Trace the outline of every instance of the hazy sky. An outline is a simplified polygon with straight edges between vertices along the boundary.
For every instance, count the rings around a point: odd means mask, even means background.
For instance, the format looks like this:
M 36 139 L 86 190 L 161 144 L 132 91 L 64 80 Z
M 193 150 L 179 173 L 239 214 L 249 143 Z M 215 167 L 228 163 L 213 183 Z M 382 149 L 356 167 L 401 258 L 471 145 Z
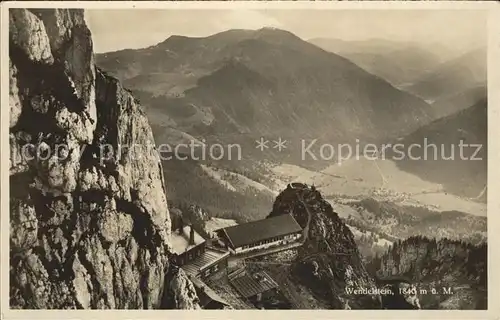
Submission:
M 458 52 L 470 47 L 485 44 L 487 24 L 485 11 L 445 10 L 304 10 L 208 10 L 204 9 L 190 10 L 159 9 L 155 10 L 145 9 L 96 9 L 86 11 L 86 18 L 93 35 L 94 49 L 98 53 L 129 48 L 141 48 L 159 43 L 172 35 L 205 36 L 230 29 L 257 29 L 265 26 L 282 28 L 292 32 L 305 40 L 316 37 L 324 37 L 348 40 L 361 40 L 373 38 L 379 38 L 402 41 L 409 40 L 427 45 L 438 42 L 445 44 L 449 47 L 456 47 Z

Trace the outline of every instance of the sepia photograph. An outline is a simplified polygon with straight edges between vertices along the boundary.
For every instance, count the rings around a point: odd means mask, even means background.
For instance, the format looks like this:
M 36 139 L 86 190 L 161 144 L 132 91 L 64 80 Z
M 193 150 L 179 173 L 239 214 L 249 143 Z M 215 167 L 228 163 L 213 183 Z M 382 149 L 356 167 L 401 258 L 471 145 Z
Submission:
M 2 59 L 5 106 L 2 110 L 2 251 L 3 306 L 27 310 L 73 309 L 298 310 L 489 310 L 496 302 L 488 301 L 489 281 L 488 219 L 492 219 L 488 204 L 495 197 L 488 174 L 488 111 L 492 68 L 488 65 L 490 9 L 478 7 L 459 9 L 362 9 L 309 7 L 222 5 L 190 7 L 188 2 L 171 7 L 112 7 L 76 5 L 2 7 Z

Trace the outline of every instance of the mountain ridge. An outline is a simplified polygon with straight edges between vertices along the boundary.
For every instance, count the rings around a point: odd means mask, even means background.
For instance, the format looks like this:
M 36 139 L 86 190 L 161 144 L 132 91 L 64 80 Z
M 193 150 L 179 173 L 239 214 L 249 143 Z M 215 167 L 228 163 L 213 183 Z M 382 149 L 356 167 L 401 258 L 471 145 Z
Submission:
M 374 279 L 368 274 L 364 266 L 352 233 L 333 210 L 330 204 L 323 199 L 319 191 L 299 183 L 295 183 L 296 187 L 289 186 L 276 197 L 272 211 L 268 217 L 272 217 L 284 214 L 291 214 L 304 229 L 303 234 L 303 245 L 299 248 L 291 271 L 303 285 L 311 289 L 317 298 L 328 301 L 333 309 L 377 309 L 381 308 L 381 297 L 377 294 L 349 295 L 347 288 L 364 289 L 375 288 Z
M 438 119 L 408 135 L 398 142 L 408 146 L 415 142 L 423 147 L 426 144 L 437 146 L 431 149 L 432 153 L 425 158 L 425 152 L 421 148 L 416 161 L 406 157 L 396 164 L 403 170 L 417 174 L 426 180 L 443 184 L 447 188 L 460 195 L 470 198 L 478 196 L 485 187 L 487 179 L 487 128 L 488 124 L 487 97 L 483 98 L 472 106 L 442 118 Z M 482 195 L 481 201 L 486 201 L 486 194 Z M 464 144 L 463 153 L 460 149 L 460 143 Z
M 350 135 L 361 135 L 365 138 L 376 136 L 397 135 L 432 119 L 432 109 L 422 100 L 399 90 L 381 78 L 366 72 L 347 59 L 319 48 L 286 31 L 273 29 L 261 29 L 256 31 L 246 30 L 229 30 L 205 38 L 172 37 L 155 46 L 135 51 L 138 55 L 120 57 L 121 53 L 97 55 L 98 64 L 131 86 L 134 92 L 141 91 L 140 100 L 150 107 L 153 103 L 148 95 L 156 96 L 155 109 L 169 103 L 192 104 L 211 110 L 217 126 L 239 128 L 257 134 L 274 133 L 279 125 L 272 125 L 270 120 L 297 125 L 298 135 L 311 131 L 311 135 L 324 134 L 327 127 L 333 128 L 332 138 Z M 253 89 L 241 78 L 251 73 L 261 76 L 262 83 Z M 235 114 L 228 115 L 228 111 L 236 108 L 247 110 L 254 118 L 239 117 Z M 239 71 L 230 74 L 222 72 L 229 64 L 238 61 Z M 138 74 L 150 74 L 152 80 L 148 82 L 140 81 L 128 82 Z M 217 82 L 233 85 L 239 82 L 243 86 L 229 90 Z M 204 135 L 205 131 L 193 132 L 187 128 L 187 134 Z M 269 117 L 264 117 L 251 110 L 256 110 Z M 209 131 L 217 133 L 217 128 Z M 174 43 L 183 43 L 174 47 Z

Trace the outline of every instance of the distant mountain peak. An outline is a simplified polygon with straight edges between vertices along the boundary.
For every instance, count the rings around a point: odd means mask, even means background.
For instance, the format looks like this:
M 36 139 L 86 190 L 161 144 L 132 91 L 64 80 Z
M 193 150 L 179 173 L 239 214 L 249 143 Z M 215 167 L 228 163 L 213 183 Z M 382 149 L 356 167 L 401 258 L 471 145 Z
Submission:
M 361 139 L 384 139 L 413 131 L 417 126 L 430 121 L 431 107 L 421 99 L 399 90 L 382 79 L 367 72 L 341 56 L 323 50 L 301 39 L 292 33 L 278 28 L 267 27 L 255 30 L 232 29 L 203 38 L 171 37 L 166 41 L 171 45 L 153 48 L 134 54 L 98 57 L 98 64 L 107 70 L 113 70 L 116 76 L 127 82 L 135 90 L 141 90 L 157 96 L 182 96 L 196 105 L 211 107 L 218 122 L 209 130 L 226 132 L 243 126 L 255 134 L 282 131 L 285 127 L 296 126 L 293 135 L 322 136 L 326 134 L 337 139 L 346 139 L 354 135 Z M 142 98 L 143 105 L 156 104 L 158 99 Z M 197 117 L 189 120 L 196 123 Z
M 175 47 L 188 45 L 194 41 L 203 38 L 185 36 L 181 35 L 172 35 L 163 41 L 157 44 L 150 47 L 151 48 L 152 48 Z
M 256 30 L 256 32 L 261 33 L 266 33 L 283 34 L 293 35 L 295 36 L 292 32 L 282 29 L 276 27 L 272 27 L 268 26 L 267 27 L 263 27 L 259 29 Z

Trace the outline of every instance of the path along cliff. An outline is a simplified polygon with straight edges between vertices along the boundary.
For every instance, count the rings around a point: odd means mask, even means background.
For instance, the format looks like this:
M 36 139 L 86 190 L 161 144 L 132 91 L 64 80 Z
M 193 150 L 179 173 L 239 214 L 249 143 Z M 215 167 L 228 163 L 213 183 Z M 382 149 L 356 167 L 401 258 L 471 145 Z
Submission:
M 10 308 L 48 309 L 61 308 L 200 308 L 194 288 L 183 272 L 169 263 L 169 239 L 170 221 L 160 160 L 155 148 L 151 128 L 138 102 L 118 82 L 95 67 L 91 34 L 85 23 L 83 10 L 53 9 L 10 9 L 9 29 L 10 183 Z

